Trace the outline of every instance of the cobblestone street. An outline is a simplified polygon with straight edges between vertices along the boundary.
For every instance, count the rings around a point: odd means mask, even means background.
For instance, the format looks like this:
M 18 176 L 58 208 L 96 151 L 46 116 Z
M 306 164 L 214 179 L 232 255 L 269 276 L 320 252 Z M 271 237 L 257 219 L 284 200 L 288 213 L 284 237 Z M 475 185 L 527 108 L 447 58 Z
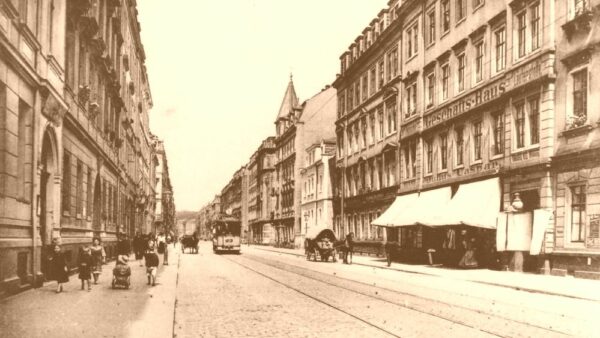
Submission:
M 0 325 L 3 337 L 320 337 L 422 337 L 427 336 L 478 337 L 496 336 L 507 337 L 526 337 L 593 336 L 594 315 L 600 311 L 600 303 L 588 300 L 523 291 L 492 285 L 366 266 L 306 261 L 304 257 L 267 251 L 260 247 L 243 247 L 241 255 L 213 255 L 209 242 L 201 242 L 199 254 L 180 254 L 178 249 L 169 266 L 161 266 L 156 287 L 146 286 L 144 270 L 136 261 L 131 263 L 133 277 L 131 290 L 111 290 L 110 285 L 112 263 L 106 265 L 99 284 L 90 292 L 79 290 L 79 280 L 72 276 L 63 294 L 55 294 L 54 283 L 7 298 L 0 302 Z

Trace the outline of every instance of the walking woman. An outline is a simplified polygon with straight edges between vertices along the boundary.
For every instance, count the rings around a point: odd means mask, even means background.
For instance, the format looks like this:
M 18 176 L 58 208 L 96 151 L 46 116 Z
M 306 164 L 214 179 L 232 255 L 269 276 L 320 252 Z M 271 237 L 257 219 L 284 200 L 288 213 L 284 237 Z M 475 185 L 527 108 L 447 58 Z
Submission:
M 104 264 L 106 255 L 104 248 L 101 243 L 99 238 L 95 237 L 93 240 L 93 243 L 91 247 L 92 263 L 93 263 L 92 268 L 92 272 L 94 280 L 94 284 L 97 284 L 98 278 L 102 270 L 102 265 Z
M 65 257 L 61 250 L 61 247 L 56 243 L 53 248 L 53 252 L 49 259 L 49 269 L 51 280 L 57 280 L 57 286 L 56 293 L 59 293 L 63 291 L 63 283 L 68 282 L 68 270 Z
M 81 290 L 84 290 L 84 283 L 87 282 L 88 291 L 91 291 L 91 271 L 93 263 L 92 257 L 91 255 L 91 251 L 89 247 L 83 247 L 80 253 L 79 260 L 79 278 L 81 281 Z

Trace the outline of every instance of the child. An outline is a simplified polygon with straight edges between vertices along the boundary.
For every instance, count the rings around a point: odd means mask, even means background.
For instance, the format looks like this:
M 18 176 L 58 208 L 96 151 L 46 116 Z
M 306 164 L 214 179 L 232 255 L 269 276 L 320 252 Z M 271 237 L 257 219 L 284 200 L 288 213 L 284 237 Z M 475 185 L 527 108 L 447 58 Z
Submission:
M 157 269 L 159 264 L 159 258 L 155 251 L 154 252 L 154 247 L 149 247 L 145 254 L 145 259 L 147 276 L 148 280 L 148 285 L 152 284 L 154 287 L 156 280 Z
M 88 291 L 91 291 L 91 274 L 92 262 L 91 249 L 88 247 L 83 247 L 82 250 L 79 261 L 79 278 L 81 281 L 81 290 L 84 290 L 84 285 L 87 280 Z
M 68 270 L 65 257 L 61 251 L 61 247 L 56 243 L 53 247 L 53 254 L 49 258 L 50 275 L 51 279 L 57 281 L 57 286 L 56 293 L 59 293 L 63 291 L 63 284 L 69 281 L 68 274 Z

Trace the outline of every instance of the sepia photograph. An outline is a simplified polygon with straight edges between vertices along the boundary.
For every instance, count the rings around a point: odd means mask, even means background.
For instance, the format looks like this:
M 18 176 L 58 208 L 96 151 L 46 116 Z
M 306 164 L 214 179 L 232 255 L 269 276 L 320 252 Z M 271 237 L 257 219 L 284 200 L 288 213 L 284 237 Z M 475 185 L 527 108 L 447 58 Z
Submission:
M 600 291 L 600 74 L 600 12 L 600 0 L 0 0 L 0 338 L 122 337 L 126 338 L 243 337 L 599 337 Z

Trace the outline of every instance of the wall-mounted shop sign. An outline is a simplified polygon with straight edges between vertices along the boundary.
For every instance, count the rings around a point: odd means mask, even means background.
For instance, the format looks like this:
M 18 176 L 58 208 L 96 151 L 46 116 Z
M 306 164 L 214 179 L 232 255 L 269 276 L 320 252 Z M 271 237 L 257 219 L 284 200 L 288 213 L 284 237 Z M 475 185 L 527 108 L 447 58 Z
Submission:
M 506 91 L 506 86 L 503 80 L 499 80 L 487 86 L 477 89 L 465 96 L 459 99 L 450 105 L 443 108 L 424 117 L 424 127 L 429 128 L 467 112 L 493 99 L 497 98 Z
M 424 129 L 428 129 L 453 118 L 463 114 L 495 99 L 507 92 L 518 87 L 536 80 L 547 74 L 541 70 L 546 69 L 548 73 L 552 71 L 552 67 L 544 67 L 548 62 L 552 62 L 548 53 L 517 68 L 506 73 L 503 77 L 496 80 L 485 86 L 475 89 L 457 100 L 430 114 L 424 116 L 423 121 Z
M 592 214 L 588 216 L 589 218 L 588 226 L 589 226 L 587 238 L 586 239 L 587 243 L 586 243 L 588 247 L 600 247 L 600 214 Z

